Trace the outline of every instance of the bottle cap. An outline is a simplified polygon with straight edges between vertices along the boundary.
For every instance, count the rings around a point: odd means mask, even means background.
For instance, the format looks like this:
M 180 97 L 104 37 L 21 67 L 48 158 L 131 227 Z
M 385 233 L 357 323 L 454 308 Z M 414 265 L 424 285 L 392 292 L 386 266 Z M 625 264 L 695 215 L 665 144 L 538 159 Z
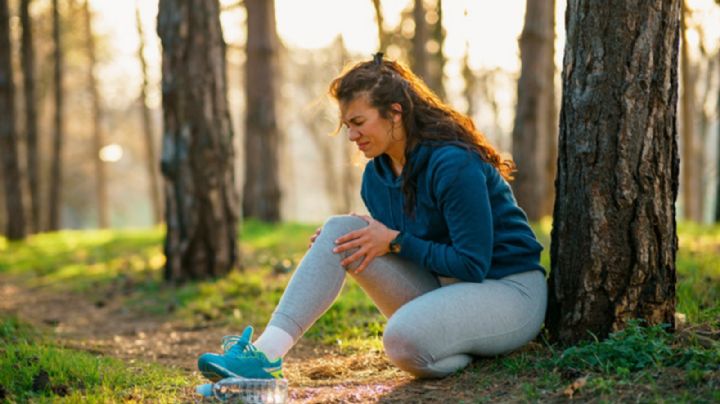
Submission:
M 196 392 L 200 395 L 205 397 L 209 397 L 213 396 L 213 392 L 212 387 L 213 389 L 213 384 L 211 383 L 206 383 L 208 384 L 203 384 L 196 387 Z

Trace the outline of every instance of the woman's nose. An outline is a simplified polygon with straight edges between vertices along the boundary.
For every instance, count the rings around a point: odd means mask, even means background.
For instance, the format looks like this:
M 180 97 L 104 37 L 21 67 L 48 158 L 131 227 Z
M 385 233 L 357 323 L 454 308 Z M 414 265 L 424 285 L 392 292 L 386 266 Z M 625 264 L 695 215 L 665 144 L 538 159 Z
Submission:
M 360 136 L 359 132 L 355 129 L 353 128 L 349 128 L 347 132 L 348 134 L 348 138 L 350 141 L 354 141 L 360 137 Z

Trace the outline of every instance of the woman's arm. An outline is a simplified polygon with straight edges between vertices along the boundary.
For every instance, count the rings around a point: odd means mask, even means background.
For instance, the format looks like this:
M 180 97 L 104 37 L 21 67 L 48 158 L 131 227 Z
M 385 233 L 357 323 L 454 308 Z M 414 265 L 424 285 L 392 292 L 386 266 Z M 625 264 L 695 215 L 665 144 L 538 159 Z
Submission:
M 484 279 L 490 268 L 493 250 L 493 219 L 486 176 L 483 169 L 483 162 L 478 158 L 461 149 L 453 148 L 449 152 L 443 153 L 436 163 L 429 166 L 430 186 L 448 227 L 450 244 L 428 241 L 407 233 L 403 236 L 400 255 L 430 269 L 440 275 L 457 278 L 462 280 L 479 282 Z

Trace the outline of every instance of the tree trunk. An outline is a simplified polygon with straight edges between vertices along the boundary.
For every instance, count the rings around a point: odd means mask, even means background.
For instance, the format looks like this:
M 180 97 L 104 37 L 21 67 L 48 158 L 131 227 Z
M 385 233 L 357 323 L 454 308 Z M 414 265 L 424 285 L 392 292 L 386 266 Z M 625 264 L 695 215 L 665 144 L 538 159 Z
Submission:
M 105 164 L 100 157 L 100 152 L 104 144 L 104 138 L 101 123 L 102 107 L 101 105 L 102 101 L 99 92 L 95 72 L 96 61 L 95 48 L 92 26 L 92 17 L 89 4 L 89 0 L 85 0 L 83 7 L 83 11 L 85 23 L 86 44 L 85 43 L 88 60 L 88 70 L 87 75 L 89 91 L 91 95 L 92 111 L 93 154 L 92 159 L 94 163 L 95 175 L 96 200 L 98 212 L 98 226 L 103 229 L 108 227 L 109 223 L 109 214 L 107 192 L 106 169 Z
M 27 163 L 27 177 L 29 186 L 31 230 L 34 234 L 41 231 L 40 216 L 40 203 L 38 151 L 37 109 L 36 108 L 34 47 L 32 33 L 32 23 L 29 11 L 30 0 L 21 0 L 20 7 L 20 18 L 22 30 L 22 39 L 21 54 L 23 75 L 25 110 L 26 147 Z
M 18 138 L 15 126 L 14 86 L 12 64 L 8 1 L 0 0 L 0 141 L 5 191 L 7 219 L 7 237 L 11 240 L 22 240 L 26 235 L 20 171 L 18 153 Z
M 687 17 L 688 11 L 683 0 L 681 16 L 681 73 L 682 79 L 681 114 L 682 154 L 681 181 L 683 200 L 683 211 L 685 220 L 702 221 L 699 203 L 700 198 L 696 180 L 697 176 L 695 160 L 698 150 L 695 139 L 695 107 L 696 97 L 694 85 L 694 68 L 691 62 L 689 52 L 689 44 L 687 40 Z
M 60 230 L 60 216 L 62 181 L 62 157 L 63 135 L 63 95 L 62 91 L 63 71 L 63 59 L 60 28 L 60 21 L 58 0 L 52 0 L 54 57 L 54 102 L 55 106 L 54 117 L 54 132 L 52 148 L 52 161 L 50 175 L 50 184 L 48 229 L 52 231 Z
M 412 68 L 413 72 L 425 81 L 428 79 L 426 44 L 428 39 L 428 31 L 425 19 L 426 11 L 422 0 L 415 0 L 413 11 L 413 19 L 415 23 L 415 29 L 412 41 Z
M 465 83 L 463 90 L 463 95 L 467 104 L 466 111 L 466 115 L 472 118 L 476 111 L 476 104 L 475 100 L 478 80 L 475 73 L 470 66 L 469 59 L 469 45 L 466 43 L 464 55 L 462 61 L 462 73 Z
M 221 276 L 229 272 L 239 261 L 239 251 L 237 243 L 238 225 L 238 198 L 235 190 L 233 136 L 226 93 L 225 45 L 220 25 L 218 1 L 196 0 L 160 0 L 157 29 L 162 45 L 162 94 L 164 125 L 161 165 L 165 180 L 167 234 L 165 241 L 166 265 L 164 275 L 166 280 L 175 281 Z
M 425 48 L 428 53 L 427 68 L 427 84 L 441 99 L 445 99 L 446 95 L 444 85 L 444 69 L 446 62 L 443 48 L 445 39 L 445 31 L 442 24 L 442 0 L 435 0 L 434 7 L 431 11 L 431 15 L 436 18 L 429 26 L 431 37 Z
M 712 180 L 706 167 L 708 163 L 707 138 L 712 120 L 712 112 L 708 110 L 705 106 L 712 102 L 711 98 L 714 94 L 713 90 L 713 76 L 715 73 L 715 62 L 712 57 L 707 53 L 706 49 L 701 40 L 700 46 L 701 50 L 702 70 L 698 68 L 696 77 L 699 79 L 701 70 L 703 75 L 701 86 L 702 87 L 701 94 L 697 99 L 698 111 L 698 142 L 700 146 L 697 148 L 698 152 L 695 158 L 696 170 L 698 174 L 695 179 L 695 185 L 699 192 L 699 202 L 700 218 L 704 223 L 705 213 L 706 198 L 710 193 L 708 188 L 712 185 Z
M 547 106 L 548 119 L 546 119 L 547 132 L 550 135 L 545 138 L 547 144 L 546 148 L 547 152 L 545 163 L 545 170 L 546 192 L 543 198 L 543 205 L 542 216 L 552 216 L 555 199 L 554 185 L 557 169 L 559 116 L 556 92 L 557 82 L 556 78 L 557 72 L 555 61 L 555 23 L 556 1 L 552 0 L 553 15 L 550 30 L 552 36 L 549 50 L 550 54 L 550 63 L 545 67 L 548 69 L 545 73 L 552 84 L 550 91 L 546 91 L 544 96 Z
M 522 67 L 517 89 L 517 106 L 512 139 L 513 156 L 518 169 L 513 184 L 514 193 L 520 206 L 526 213 L 529 219 L 534 221 L 546 214 L 545 207 L 546 195 L 551 192 L 549 187 L 551 183 L 547 166 L 549 151 L 554 133 L 554 31 L 554 18 L 555 0 L 527 0 L 526 7 L 524 28 L 519 41 Z
M 412 19 L 415 25 L 411 48 L 412 52 L 410 59 L 413 72 L 421 78 L 433 92 L 437 94 L 442 100 L 446 97 L 443 83 L 445 60 L 443 48 L 445 33 L 442 23 L 442 0 L 435 0 L 432 6 L 426 7 L 424 0 L 415 0 L 412 11 Z M 402 33 L 402 20 L 399 29 Z
M 141 66 L 143 80 L 139 100 L 142 116 L 142 120 L 145 145 L 147 170 L 149 186 L 149 194 L 152 208 L 154 224 L 159 224 L 162 219 L 162 206 L 159 181 L 158 162 L 157 158 L 156 145 L 150 111 L 146 102 L 149 83 L 146 60 L 144 55 L 145 43 L 144 34 L 139 6 L 136 2 L 135 14 L 139 40 L 138 56 Z
M 377 26 L 378 34 L 379 47 L 379 51 L 385 52 L 388 45 L 388 34 L 384 28 L 384 17 L 382 11 L 381 4 L 381 0 L 372 0 L 373 5 L 376 17 Z
M 624 326 L 629 319 L 642 318 L 653 324 L 674 322 L 677 240 L 674 204 L 677 196 L 679 168 L 676 123 L 678 36 L 681 0 L 650 0 L 641 2 L 569 0 L 566 11 L 567 37 L 564 60 L 557 188 L 552 235 L 549 307 L 546 325 L 553 339 L 565 343 L 591 338 L 589 331 L 601 338 Z
M 243 216 L 255 218 L 270 222 L 280 221 L 280 204 L 281 194 L 278 170 L 279 163 L 278 156 L 280 137 L 276 116 L 276 83 L 279 79 L 277 62 L 279 42 L 276 34 L 274 0 L 246 0 L 245 4 L 247 9 L 247 50 L 246 73 L 246 126 L 245 139 L 246 165 L 243 198 Z

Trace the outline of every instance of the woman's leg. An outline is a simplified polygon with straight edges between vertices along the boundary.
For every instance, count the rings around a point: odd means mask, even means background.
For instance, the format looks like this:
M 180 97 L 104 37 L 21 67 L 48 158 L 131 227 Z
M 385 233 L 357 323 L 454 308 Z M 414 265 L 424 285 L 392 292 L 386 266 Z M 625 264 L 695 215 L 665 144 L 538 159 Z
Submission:
M 471 355 L 492 356 L 509 352 L 526 344 L 538 334 L 544 319 L 547 296 L 547 288 L 544 275 L 538 271 L 532 271 L 506 277 L 498 280 L 486 280 L 480 284 L 463 282 L 445 286 L 417 298 L 400 308 L 389 320 L 384 333 L 384 345 L 389 358 L 399 367 L 419 377 L 444 377 L 466 366 L 472 359 Z
M 349 232 L 367 226 L 366 221 L 354 216 L 334 216 L 327 220 L 318 238 L 299 264 L 268 324 L 267 328 L 276 327 L 286 331 L 295 343 L 331 305 L 339 294 L 346 276 L 346 269 L 339 265 L 342 259 L 354 251 L 337 254 L 332 252 L 337 238 Z M 405 303 L 423 294 L 440 286 L 436 278 L 427 270 L 399 257 L 388 255 L 376 258 L 361 274 L 352 275 L 374 302 L 385 316 L 389 317 Z M 289 347 L 278 355 L 283 356 Z M 360 264 L 356 262 L 348 270 Z

